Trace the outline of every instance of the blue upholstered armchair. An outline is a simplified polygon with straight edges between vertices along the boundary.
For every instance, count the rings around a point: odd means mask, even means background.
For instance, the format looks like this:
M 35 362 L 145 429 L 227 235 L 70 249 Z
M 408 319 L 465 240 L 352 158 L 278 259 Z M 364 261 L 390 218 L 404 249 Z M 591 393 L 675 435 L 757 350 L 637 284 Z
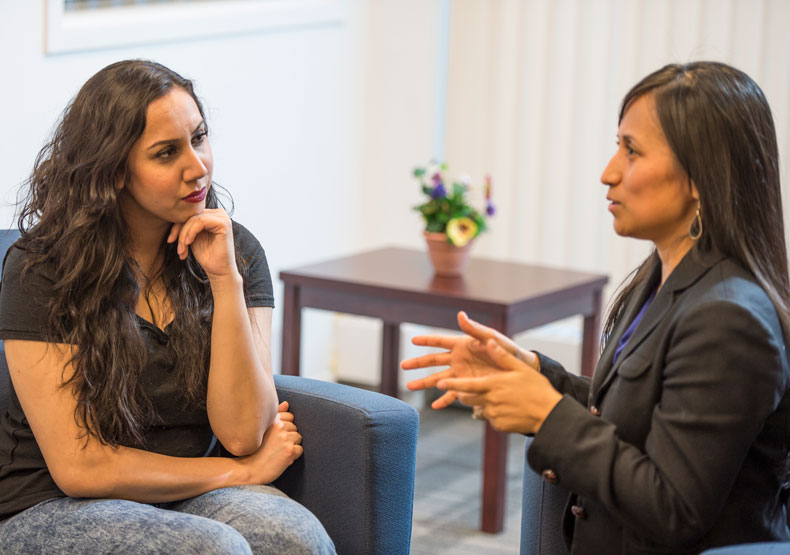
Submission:
M 297 377 L 277 375 L 275 380 L 280 400 L 289 402 L 303 438 L 304 454 L 275 482 L 278 487 L 311 510 L 323 524 L 340 554 L 408 554 L 410 547 L 418 417 L 416 410 L 399 400 L 380 394 L 346 386 Z M 8 368 L 0 340 L 0 414 L 5 414 L 10 398 Z M 20 234 L 14 230 L 0 230 L 0 253 L 4 253 Z
M 523 482 L 521 544 L 521 555 L 568 555 L 568 551 L 564 543 L 560 529 L 560 525 L 569 491 L 561 486 L 547 483 L 525 463 Z M 790 543 L 753 543 L 706 550 L 702 555 L 790 555 Z M 527 451 L 532 440 L 527 438 L 525 452 L 525 460 Z
M 417 411 L 407 404 L 391 397 L 355 388 L 293 376 L 275 376 L 279 399 L 289 403 L 303 437 L 304 455 L 291 466 L 275 484 L 287 494 L 307 507 L 320 519 L 341 554 L 408 554 L 410 549 L 418 419 Z

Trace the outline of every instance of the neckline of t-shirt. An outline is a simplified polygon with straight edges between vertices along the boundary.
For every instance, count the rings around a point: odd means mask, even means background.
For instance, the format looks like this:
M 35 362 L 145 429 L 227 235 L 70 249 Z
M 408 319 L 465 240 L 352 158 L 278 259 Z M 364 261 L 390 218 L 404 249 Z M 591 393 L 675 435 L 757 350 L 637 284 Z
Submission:
M 150 321 L 143 317 L 139 314 L 135 312 L 135 315 L 138 319 L 144 326 L 154 330 L 166 336 L 168 335 L 166 330 L 172 325 L 173 321 L 171 320 L 164 328 L 160 328 Z

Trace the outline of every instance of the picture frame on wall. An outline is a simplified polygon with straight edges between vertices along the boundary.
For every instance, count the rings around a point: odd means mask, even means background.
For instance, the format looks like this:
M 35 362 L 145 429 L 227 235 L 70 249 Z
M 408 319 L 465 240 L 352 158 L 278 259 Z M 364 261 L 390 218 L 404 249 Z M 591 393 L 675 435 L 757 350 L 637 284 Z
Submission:
M 187 40 L 197 38 L 228 36 L 279 28 L 328 24 L 342 24 L 345 18 L 345 0 L 45 0 L 45 14 L 44 53 L 53 55 L 71 52 Z

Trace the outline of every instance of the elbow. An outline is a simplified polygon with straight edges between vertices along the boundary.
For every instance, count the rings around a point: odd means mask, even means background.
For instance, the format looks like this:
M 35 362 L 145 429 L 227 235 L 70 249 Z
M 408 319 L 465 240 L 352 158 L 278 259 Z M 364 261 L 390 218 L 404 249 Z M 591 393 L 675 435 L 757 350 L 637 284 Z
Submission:
M 672 550 L 672 552 L 692 552 L 698 546 L 707 533 L 701 529 L 687 527 L 683 527 L 675 536 L 667 535 L 662 538 L 654 537 L 653 541 L 662 545 Z
M 83 465 L 73 464 L 65 464 L 61 463 L 49 467 L 50 475 L 57 486 L 66 496 L 74 498 L 86 498 L 105 497 L 104 489 L 100 477 L 102 473 L 86 470 Z
M 271 419 L 263 419 L 245 428 L 241 426 L 236 427 L 228 433 L 221 434 L 217 433 L 217 437 L 227 451 L 235 456 L 244 456 L 251 455 L 258 451 L 263 443 L 265 432 L 269 429 L 276 419 L 276 411 Z
M 709 532 L 713 526 L 713 522 L 702 518 L 690 518 L 687 522 L 677 527 L 677 534 L 673 540 L 676 548 L 692 548 L 698 545 Z
M 261 447 L 265 433 L 277 419 L 278 411 L 276 403 L 267 403 L 267 408 L 255 416 L 250 416 L 229 421 L 222 425 L 212 426 L 215 434 L 222 445 L 228 452 L 235 456 L 244 456 L 253 454 Z M 209 417 L 211 422 L 211 413 Z
M 262 446 L 262 435 L 259 441 L 253 441 L 245 440 L 241 438 L 227 441 L 220 440 L 224 448 L 231 454 L 238 457 L 252 455 Z
M 650 529 L 644 531 L 644 535 L 652 541 L 663 545 L 677 551 L 692 549 L 701 541 L 710 530 L 712 523 L 707 523 L 701 518 L 686 514 L 685 517 L 676 516 L 675 518 L 666 519 L 662 526 L 650 526 Z
M 74 498 L 88 498 L 92 497 L 79 482 L 59 480 L 55 478 L 55 482 L 58 487 L 67 497 Z
M 98 452 L 94 449 L 83 449 L 69 456 L 62 456 L 55 459 L 44 457 L 50 474 L 57 487 L 66 495 L 73 498 L 110 498 L 116 496 L 119 482 L 122 477 L 112 458 L 103 450 Z

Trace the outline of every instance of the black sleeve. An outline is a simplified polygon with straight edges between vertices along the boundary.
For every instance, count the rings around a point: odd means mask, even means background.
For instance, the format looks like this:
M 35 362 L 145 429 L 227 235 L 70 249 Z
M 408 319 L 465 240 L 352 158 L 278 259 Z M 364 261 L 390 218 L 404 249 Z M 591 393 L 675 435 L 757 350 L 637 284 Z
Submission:
M 580 403 L 585 406 L 587 406 L 591 380 L 589 377 L 579 376 L 567 372 L 561 364 L 546 356 L 536 351 L 535 352 L 540 362 L 540 373 L 547 377 L 553 387 L 562 394 L 570 395 Z
M 44 265 L 33 267 L 23 274 L 26 252 L 15 245 L 9 249 L 3 262 L 2 281 L 0 285 L 0 339 L 14 339 L 46 341 L 48 326 L 48 312 L 47 305 L 53 291 L 52 271 Z
M 570 491 L 599 501 L 618 524 L 652 541 L 673 541 L 695 544 L 712 527 L 735 483 L 748 452 L 752 451 L 766 466 L 764 473 L 769 473 L 769 449 L 765 443 L 755 443 L 769 415 L 776 410 L 787 387 L 786 346 L 772 305 L 763 292 L 758 302 L 742 305 L 728 300 L 702 301 L 686 312 L 669 335 L 660 376 L 658 403 L 647 407 L 637 397 L 621 401 L 631 405 L 635 413 L 645 411 L 649 416 L 649 430 L 642 447 L 621 439 L 616 424 L 596 416 L 566 396 L 550 412 L 531 445 L 527 457 L 529 465 L 538 473 L 551 467 Z
M 234 239 L 238 256 L 247 265 L 247 273 L 244 284 L 245 298 L 248 307 L 274 307 L 273 287 L 270 273 L 264 250 L 253 234 L 240 224 L 234 221 L 233 226 Z

